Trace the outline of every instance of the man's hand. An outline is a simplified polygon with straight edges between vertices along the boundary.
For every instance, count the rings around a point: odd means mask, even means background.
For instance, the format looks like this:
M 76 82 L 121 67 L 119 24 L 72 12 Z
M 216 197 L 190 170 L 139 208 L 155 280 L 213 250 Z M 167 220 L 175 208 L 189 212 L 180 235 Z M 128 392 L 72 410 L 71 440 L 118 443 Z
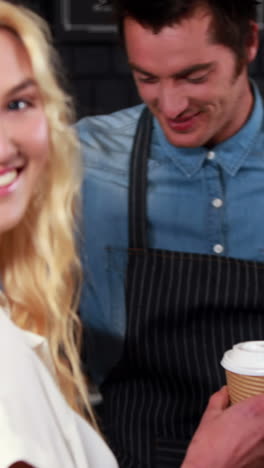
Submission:
M 205 412 L 190 444 L 185 458 L 181 468 L 264 468 L 264 395 L 259 395 L 245 400 L 229 407 L 229 399 L 227 387 L 223 387 L 220 391 L 214 394 L 210 399 L 209 403 Z

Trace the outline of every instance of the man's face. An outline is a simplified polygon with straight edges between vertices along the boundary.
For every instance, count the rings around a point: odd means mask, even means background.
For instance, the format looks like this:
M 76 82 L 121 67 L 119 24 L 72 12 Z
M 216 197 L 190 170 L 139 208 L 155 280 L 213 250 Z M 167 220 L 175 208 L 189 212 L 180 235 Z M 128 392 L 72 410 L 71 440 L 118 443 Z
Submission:
M 210 38 L 210 15 L 201 10 L 194 13 L 192 17 L 184 20 L 179 24 L 164 27 L 158 33 L 154 33 L 151 29 L 147 29 L 128 16 L 124 21 L 124 32 L 128 58 L 140 96 L 158 120 L 169 142 L 177 147 L 196 147 L 204 145 L 214 145 L 230 137 L 242 127 L 251 112 L 253 101 L 247 74 L 247 63 L 243 66 L 241 72 L 237 75 L 237 60 L 232 50 L 220 44 L 215 44 Z M 254 40 L 247 49 L 248 62 L 253 60 L 257 51 L 257 28 L 253 25 L 255 29 Z

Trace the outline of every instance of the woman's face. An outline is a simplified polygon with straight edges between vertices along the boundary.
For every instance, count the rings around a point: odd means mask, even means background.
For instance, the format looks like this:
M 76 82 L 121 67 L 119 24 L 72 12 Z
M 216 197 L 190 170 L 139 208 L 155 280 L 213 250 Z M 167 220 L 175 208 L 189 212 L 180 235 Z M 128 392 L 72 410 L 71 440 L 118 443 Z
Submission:
M 39 90 L 35 80 L 28 55 L 23 45 L 12 33 L 0 28 L 0 153 L 0 233 L 10 230 L 22 220 L 31 199 L 38 190 L 41 174 L 49 155 L 49 137 L 47 120 L 44 112 L 43 105 Z

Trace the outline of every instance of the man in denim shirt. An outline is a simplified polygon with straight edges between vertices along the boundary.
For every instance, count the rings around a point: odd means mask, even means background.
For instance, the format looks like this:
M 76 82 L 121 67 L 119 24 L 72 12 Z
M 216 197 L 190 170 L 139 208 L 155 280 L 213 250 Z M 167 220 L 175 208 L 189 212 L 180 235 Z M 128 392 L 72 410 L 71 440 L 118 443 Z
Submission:
M 264 339 L 263 306 L 264 204 L 264 144 L 263 103 L 256 85 L 249 82 L 247 67 L 257 54 L 258 34 L 256 22 L 256 5 L 254 0 L 116 0 L 117 18 L 139 93 L 145 104 L 109 115 L 82 119 L 77 126 L 84 151 L 85 175 L 83 194 L 84 213 L 83 258 L 85 280 L 80 311 L 85 330 L 84 361 L 88 374 L 99 384 L 104 400 L 102 419 L 103 430 L 122 467 L 166 468 L 173 466 L 233 468 L 245 466 L 264 466 L 263 428 L 264 402 L 261 396 L 229 409 L 226 388 L 214 395 L 184 461 L 187 446 L 197 426 L 210 396 L 224 384 L 225 378 L 219 363 L 224 352 L 238 342 Z

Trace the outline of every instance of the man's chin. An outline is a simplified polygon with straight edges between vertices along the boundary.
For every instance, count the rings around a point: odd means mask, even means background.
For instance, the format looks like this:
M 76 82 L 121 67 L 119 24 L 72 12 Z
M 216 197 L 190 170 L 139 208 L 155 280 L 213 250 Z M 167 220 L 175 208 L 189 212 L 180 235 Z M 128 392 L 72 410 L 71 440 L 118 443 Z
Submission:
M 172 134 L 172 132 L 166 132 L 165 135 L 170 144 L 176 147 L 183 148 L 195 148 L 206 145 L 206 139 L 190 133 L 186 134 Z

